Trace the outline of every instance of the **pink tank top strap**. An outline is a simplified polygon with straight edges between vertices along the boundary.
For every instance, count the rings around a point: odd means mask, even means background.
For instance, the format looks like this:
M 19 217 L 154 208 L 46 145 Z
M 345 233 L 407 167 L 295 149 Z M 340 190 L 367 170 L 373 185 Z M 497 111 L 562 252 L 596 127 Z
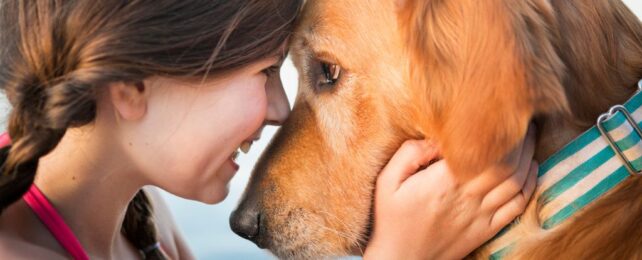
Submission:
M 64 249 L 71 255 L 73 259 L 80 260 L 88 260 L 89 258 L 82 246 L 76 237 L 53 206 L 39 189 L 33 184 L 28 191 L 22 198 L 38 217 Z
M 10 145 L 11 144 L 11 140 L 7 132 L 0 134 L 0 148 L 3 148 Z

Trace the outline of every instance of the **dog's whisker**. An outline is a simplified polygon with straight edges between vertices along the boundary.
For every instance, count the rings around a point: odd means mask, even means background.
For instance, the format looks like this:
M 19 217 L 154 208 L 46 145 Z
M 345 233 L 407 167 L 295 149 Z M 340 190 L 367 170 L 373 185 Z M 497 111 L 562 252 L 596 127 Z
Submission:
M 311 222 L 311 223 L 324 230 L 326 230 L 332 232 L 341 237 L 348 240 L 349 241 L 353 241 L 354 239 L 354 237 L 353 236 L 349 234 L 324 225 L 316 222 Z
M 334 218 L 335 221 L 342 227 L 347 228 L 350 226 L 347 223 L 340 218 L 333 214 L 327 211 L 319 211 L 320 214 L 323 214 L 329 217 Z
M 361 236 L 356 236 L 356 237 L 351 235 L 350 237 L 353 237 L 348 241 L 353 245 L 351 246 L 355 246 L 360 249 L 362 256 L 363 254 L 363 248 L 362 250 L 361 245 L 366 243 L 368 241 Z M 344 227 L 348 227 L 348 225 L 338 217 L 337 216 L 326 211 L 321 211 L 318 213 L 334 218 L 340 225 Z

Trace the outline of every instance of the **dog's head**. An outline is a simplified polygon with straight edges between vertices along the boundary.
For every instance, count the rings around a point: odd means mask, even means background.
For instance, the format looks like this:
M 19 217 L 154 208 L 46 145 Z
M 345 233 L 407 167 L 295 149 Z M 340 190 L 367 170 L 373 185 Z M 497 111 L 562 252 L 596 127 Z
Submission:
M 231 220 L 232 228 L 242 236 L 249 238 L 262 247 L 270 249 L 280 257 L 293 258 L 307 258 L 320 255 L 342 255 L 351 250 L 358 250 L 366 241 L 370 219 L 374 182 L 378 172 L 403 140 L 411 136 L 419 137 L 422 131 L 412 123 L 417 115 L 412 113 L 415 96 L 407 87 L 407 70 L 408 62 L 398 31 L 393 2 L 355 1 L 308 1 L 291 45 L 290 53 L 299 73 L 299 92 L 289 119 L 281 128 L 257 165 L 243 199 Z
M 428 138 L 436 143 L 453 170 L 462 177 L 471 176 L 488 165 L 499 161 L 510 152 L 523 137 L 534 115 L 559 113 L 568 109 L 562 82 L 566 71 L 553 43 L 558 36 L 551 27 L 555 24 L 554 10 L 546 0 L 513 1 L 503 0 L 406 0 L 315 1 L 309 0 L 291 45 L 291 53 L 299 74 L 299 91 L 291 116 L 279 131 L 257 165 L 241 203 L 229 220 L 234 231 L 281 257 L 300 258 L 358 253 L 367 241 L 371 224 L 374 186 L 378 173 L 404 140 Z

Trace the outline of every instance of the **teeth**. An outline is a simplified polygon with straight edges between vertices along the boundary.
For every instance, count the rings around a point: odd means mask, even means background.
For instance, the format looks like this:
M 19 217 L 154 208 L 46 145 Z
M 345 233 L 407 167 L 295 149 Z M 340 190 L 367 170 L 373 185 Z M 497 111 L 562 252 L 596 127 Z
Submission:
M 240 149 L 243 153 L 247 154 L 249 151 L 251 147 L 251 142 L 248 142 L 246 141 L 241 144 Z
M 233 152 L 232 157 L 231 155 L 232 160 L 236 160 L 236 158 L 237 158 L 239 154 L 238 150 L 237 150 Z

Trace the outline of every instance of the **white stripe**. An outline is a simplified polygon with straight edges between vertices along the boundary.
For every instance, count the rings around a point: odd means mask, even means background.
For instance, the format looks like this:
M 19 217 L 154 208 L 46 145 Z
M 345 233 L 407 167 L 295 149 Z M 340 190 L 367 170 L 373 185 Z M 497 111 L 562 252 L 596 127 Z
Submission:
M 589 191 L 623 165 L 618 157 L 614 156 L 576 184 L 562 193 L 555 199 L 542 207 L 539 213 L 540 220 L 545 220 L 556 214 L 561 210 Z M 642 141 L 640 141 L 624 152 L 625 156 L 631 161 L 632 161 L 642 156 L 642 148 L 641 150 Z
M 631 115 L 635 122 L 639 124 L 642 120 L 642 106 L 640 107 L 638 107 Z

